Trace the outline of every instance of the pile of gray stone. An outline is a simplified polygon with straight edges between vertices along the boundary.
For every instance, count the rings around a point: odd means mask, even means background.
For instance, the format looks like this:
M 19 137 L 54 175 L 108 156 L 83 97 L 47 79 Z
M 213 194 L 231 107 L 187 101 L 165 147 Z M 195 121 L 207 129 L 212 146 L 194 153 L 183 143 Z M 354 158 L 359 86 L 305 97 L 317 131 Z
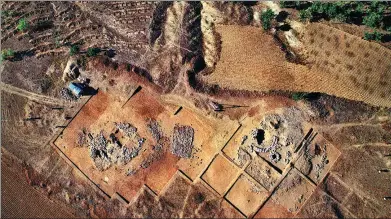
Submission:
M 77 100 L 76 96 L 73 95 L 71 91 L 67 88 L 63 87 L 65 88 L 62 88 L 59 92 L 59 96 L 63 99 L 64 99 L 68 101 L 73 101 Z
M 133 137 L 137 132 L 137 128 L 132 125 L 129 123 L 115 123 L 115 125 L 117 129 L 122 131 L 127 137 Z
M 129 147 L 121 144 L 117 138 L 114 133 L 110 134 L 109 139 L 106 138 L 103 131 L 96 135 L 88 134 L 89 138 L 87 143 L 89 151 L 89 155 L 93 160 L 97 169 L 101 171 L 105 170 L 109 168 L 113 165 L 125 165 L 138 155 L 142 148 L 146 138 L 141 138 L 138 134 L 136 128 L 127 123 L 117 123 L 116 126 L 118 129 L 123 131 L 125 136 L 131 136 L 135 137 L 137 143 L 134 147 Z M 80 137 L 80 141 L 82 141 L 83 137 Z
M 177 124 L 174 126 L 173 140 L 171 148 L 171 152 L 177 156 L 183 158 L 190 158 L 192 153 L 194 136 L 194 129 L 190 126 L 184 126 Z
M 154 119 L 149 119 L 147 122 L 147 127 L 153 138 L 154 138 L 158 143 L 163 136 L 163 134 L 161 128 L 158 122 Z

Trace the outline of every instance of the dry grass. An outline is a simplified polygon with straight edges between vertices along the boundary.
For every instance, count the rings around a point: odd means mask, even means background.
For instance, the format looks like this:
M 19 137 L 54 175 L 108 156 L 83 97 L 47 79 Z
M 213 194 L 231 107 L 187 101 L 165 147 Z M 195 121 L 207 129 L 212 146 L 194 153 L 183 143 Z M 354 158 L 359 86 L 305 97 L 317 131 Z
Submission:
M 386 60 L 391 60 L 389 52 L 379 45 L 362 40 L 345 33 L 347 40 L 341 41 L 341 48 L 333 48 L 333 36 L 325 34 L 334 31 L 341 35 L 341 31 L 328 27 L 330 30 L 318 30 L 316 26 L 309 26 L 309 34 L 303 37 L 307 39 L 311 32 L 314 38 L 323 36 L 325 43 L 315 39 L 313 44 L 309 45 L 309 49 L 313 48 L 313 58 L 316 64 L 312 67 L 290 63 L 286 61 L 283 53 L 270 35 L 255 27 L 230 25 L 220 25 L 215 28 L 221 36 L 222 42 L 221 58 L 212 74 L 202 77 L 207 84 L 216 84 L 226 89 L 259 91 L 282 90 L 316 92 L 321 92 L 345 98 L 362 101 L 375 105 L 391 106 L 391 99 L 387 95 L 387 87 L 384 80 L 380 83 L 380 76 L 389 77 L 390 65 Z M 366 71 L 376 73 L 375 77 L 368 77 L 368 83 L 364 83 L 367 75 Z M 360 54 L 353 52 L 365 45 L 368 49 L 367 53 L 360 48 Z M 339 52 L 349 43 L 350 48 Z M 333 65 L 334 74 L 328 73 Z M 355 67 L 362 66 L 359 73 Z M 336 57 L 341 64 L 334 63 Z M 369 60 L 362 56 L 374 57 Z M 312 40 L 305 41 L 305 46 Z M 321 67 L 315 67 L 317 63 Z M 330 43 L 326 40 L 330 38 Z M 352 80 L 357 80 L 356 84 Z M 375 90 L 376 85 L 379 89 Z
M 314 23 L 307 27 L 307 33 L 303 36 L 304 43 L 309 53 L 309 60 L 312 64 L 313 71 L 321 72 L 329 77 L 341 82 L 345 88 L 339 88 L 338 91 L 342 97 L 351 97 L 350 91 L 346 91 L 343 89 L 349 89 L 355 92 L 357 97 L 361 97 L 365 101 L 377 105 L 381 105 L 390 106 L 391 100 L 390 94 L 391 90 L 390 84 L 391 74 L 391 52 L 386 48 L 376 43 L 369 42 L 334 28 L 321 24 Z
M 257 90 L 282 89 L 290 89 L 290 84 L 284 85 L 284 81 L 292 81 L 293 77 L 289 72 L 285 60 L 284 53 L 279 50 L 272 37 L 263 32 L 258 28 L 246 26 L 226 25 L 220 25 L 215 28 L 220 35 L 221 33 L 222 47 L 220 60 L 217 64 L 213 73 L 205 78 L 208 83 L 213 84 L 218 84 L 222 87 L 233 89 Z

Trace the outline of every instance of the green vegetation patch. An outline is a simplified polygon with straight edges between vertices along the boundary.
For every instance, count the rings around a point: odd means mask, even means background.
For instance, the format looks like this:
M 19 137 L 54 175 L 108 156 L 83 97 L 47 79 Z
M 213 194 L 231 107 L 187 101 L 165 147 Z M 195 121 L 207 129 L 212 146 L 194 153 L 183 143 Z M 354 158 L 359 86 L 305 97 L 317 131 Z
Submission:
M 23 18 L 19 20 L 18 23 L 17 28 L 18 30 L 23 32 L 27 30 L 29 27 L 28 21 L 24 18 Z
M 72 45 L 70 48 L 69 55 L 71 56 L 75 55 L 79 53 L 80 49 L 78 45 Z
M 87 56 L 89 57 L 93 57 L 97 55 L 101 52 L 101 49 L 99 48 L 88 48 L 87 52 Z
M 1 56 L 2 54 L 1 58 L 2 60 L 6 60 L 10 58 L 14 57 L 15 53 L 12 49 L 4 49 L 3 51 L 2 49 Z
M 339 1 L 335 2 L 317 1 L 289 1 L 280 3 L 281 7 L 287 7 L 299 10 L 299 19 L 302 21 L 318 21 L 322 19 L 328 20 L 332 20 L 359 25 L 363 25 L 372 28 L 372 32 L 366 32 L 363 38 L 367 40 L 375 40 L 380 42 L 387 38 L 385 35 L 391 35 L 388 33 L 380 33 L 383 32 L 391 32 L 391 2 L 373 0 L 375 1 Z
M 306 97 L 307 97 L 309 93 L 305 92 L 296 92 L 292 94 L 292 99 L 296 101 L 303 100 L 301 99 L 306 99 Z
M 276 15 L 274 13 L 271 9 L 267 9 L 266 11 L 261 13 L 261 18 L 262 26 L 264 30 L 268 30 L 270 29 L 272 25 L 271 24 L 273 19 L 274 19 Z
M 382 40 L 384 35 L 381 33 L 377 31 L 372 31 L 374 32 L 365 32 L 364 35 L 364 39 L 367 40 L 373 40 L 378 42 L 382 42 Z

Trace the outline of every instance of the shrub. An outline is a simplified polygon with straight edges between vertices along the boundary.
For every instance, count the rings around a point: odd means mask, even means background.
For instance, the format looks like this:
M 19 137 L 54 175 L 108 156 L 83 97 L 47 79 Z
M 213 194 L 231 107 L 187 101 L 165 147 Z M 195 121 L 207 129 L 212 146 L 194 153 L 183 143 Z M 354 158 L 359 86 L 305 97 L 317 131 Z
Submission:
M 295 7 L 297 3 L 298 2 L 292 1 L 280 1 L 280 7 L 284 8 Z
M 75 45 L 71 46 L 69 53 L 71 57 L 72 56 L 78 53 L 79 51 L 80 50 L 78 45 Z
M 129 73 L 131 70 L 131 64 L 127 63 L 129 64 L 126 64 L 126 69 Z
M 56 48 L 62 47 L 61 46 L 61 45 L 60 41 L 58 37 L 56 37 L 55 40 L 55 44 Z
M 86 56 L 82 55 L 81 57 L 82 58 L 77 60 L 78 64 L 84 68 L 87 66 L 87 60 Z
M 306 9 L 308 10 L 303 10 L 299 11 L 299 17 L 301 21 L 311 20 L 313 16 L 312 17 L 312 13 L 311 10 Z
M 377 31 L 372 32 L 374 33 L 366 32 L 364 34 L 364 39 L 367 40 L 374 40 L 378 42 L 381 42 L 383 37 L 383 34 Z
M 96 56 L 99 52 L 100 52 L 102 51 L 98 48 L 88 48 L 87 52 L 87 56 L 92 57 Z
M 264 30 L 269 30 L 271 27 L 271 23 L 274 18 L 275 18 L 275 14 L 274 13 L 271 9 L 267 9 L 266 11 L 261 13 L 261 19 L 262 25 Z
M 119 66 L 118 63 L 114 62 L 112 64 L 113 69 L 116 70 L 117 70 Z
M 305 99 L 308 94 L 307 92 L 296 92 L 292 94 L 292 99 L 296 101 L 298 101 L 304 99 Z
M 369 14 L 365 16 L 363 20 L 363 24 L 370 27 L 375 28 L 380 26 L 382 19 L 382 15 L 378 13 L 374 12 L 370 12 Z
M 339 14 L 337 15 L 333 18 L 337 21 L 342 22 L 346 22 L 348 18 L 345 14 Z
M 1 14 L 2 19 L 3 17 L 7 17 L 10 16 L 10 11 L 5 10 L 0 12 Z
M 357 4 L 355 10 L 357 12 L 361 14 L 364 12 L 364 4 L 361 2 L 357 2 Z
M 4 49 L 3 51 L 2 49 L 1 56 L 2 54 L 1 59 L 4 60 L 8 59 L 14 56 L 15 52 L 11 49 Z
M 28 29 L 29 25 L 26 19 L 24 18 L 23 18 L 19 20 L 17 27 L 18 30 L 23 32 Z

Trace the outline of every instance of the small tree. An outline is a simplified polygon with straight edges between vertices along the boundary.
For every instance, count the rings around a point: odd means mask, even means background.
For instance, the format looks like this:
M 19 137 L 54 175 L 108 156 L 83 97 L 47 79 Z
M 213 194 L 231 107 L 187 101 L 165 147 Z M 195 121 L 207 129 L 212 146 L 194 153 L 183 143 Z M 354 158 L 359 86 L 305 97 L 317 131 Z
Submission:
M 346 22 L 348 18 L 348 16 L 344 14 L 343 15 L 342 13 L 337 15 L 333 18 L 337 21 L 342 22 Z
M 383 34 L 377 31 L 372 32 L 374 33 L 366 32 L 364 34 L 364 39 L 367 40 L 374 40 L 378 42 L 381 42 L 383 37 Z
M 357 7 L 356 5 L 355 11 L 359 13 L 360 14 L 362 14 L 364 11 L 364 4 L 361 2 L 357 2 Z
M 131 64 L 127 63 L 126 65 L 126 69 L 129 73 L 131 70 Z
M 302 22 L 309 20 L 311 20 L 313 17 L 311 10 L 307 10 L 309 9 L 305 10 L 300 10 L 299 13 L 299 17 Z
M 293 100 L 298 101 L 304 99 L 305 99 L 308 94 L 307 92 L 295 92 L 294 94 L 293 92 L 292 98 Z
M 18 30 L 23 32 L 28 29 L 29 25 L 26 19 L 24 18 L 23 18 L 19 20 L 17 27 Z
M 80 50 L 78 45 L 75 45 L 71 46 L 69 53 L 71 57 L 72 56 L 78 53 L 79 51 Z
M 8 59 L 14 56 L 15 52 L 11 49 L 4 49 L 3 51 L 2 49 L 1 56 L 2 54 L 1 59 L 4 60 Z
M 375 28 L 380 26 L 382 19 L 383 18 L 381 14 L 375 12 L 371 12 L 366 16 L 365 16 L 363 20 L 363 24 L 364 24 L 369 27 Z
M 297 4 L 301 2 L 291 1 L 280 1 L 279 4 L 280 2 L 280 7 L 285 8 L 295 7 L 299 5 L 300 4 Z
M 267 9 L 264 13 L 263 11 L 261 15 L 261 19 L 262 25 L 264 30 L 269 30 L 271 27 L 271 23 L 274 18 L 275 18 L 275 14 L 274 13 L 271 9 Z
M 98 48 L 88 48 L 87 52 L 87 56 L 92 57 L 96 56 L 101 50 Z

